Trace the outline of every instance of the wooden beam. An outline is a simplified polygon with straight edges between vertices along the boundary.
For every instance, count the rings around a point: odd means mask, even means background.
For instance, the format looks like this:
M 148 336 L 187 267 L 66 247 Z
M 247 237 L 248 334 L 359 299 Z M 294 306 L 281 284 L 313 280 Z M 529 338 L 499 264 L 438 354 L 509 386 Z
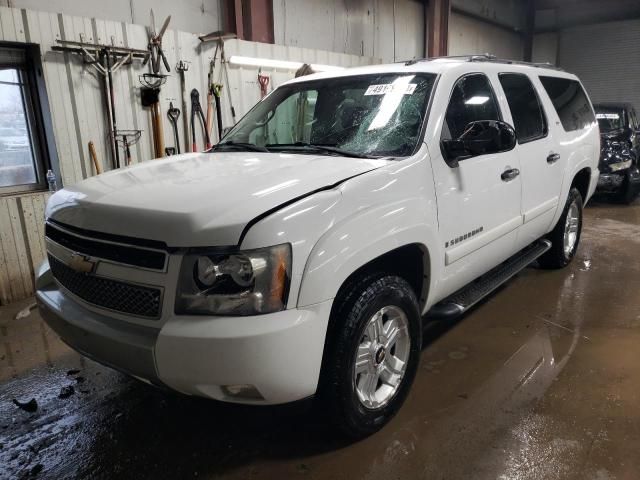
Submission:
M 236 34 L 237 38 L 247 40 L 266 43 L 274 43 L 273 10 L 273 0 L 225 0 L 224 5 L 224 31 Z
M 223 0 L 223 31 L 233 33 L 235 33 L 238 39 L 245 39 L 244 34 L 242 0 Z
M 272 0 L 243 0 L 243 21 L 245 36 L 247 40 L 266 43 L 274 43 L 273 8 L 273 4 Z
M 427 29 L 427 42 L 426 49 L 428 57 L 445 56 L 448 54 L 448 29 L 451 6 L 450 0 L 429 0 L 426 11 L 427 19 L 426 25 Z

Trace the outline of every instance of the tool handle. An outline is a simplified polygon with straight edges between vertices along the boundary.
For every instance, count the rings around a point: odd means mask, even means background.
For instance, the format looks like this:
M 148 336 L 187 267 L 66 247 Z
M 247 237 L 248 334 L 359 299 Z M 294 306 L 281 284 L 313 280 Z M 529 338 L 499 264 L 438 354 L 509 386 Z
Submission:
M 206 127 L 207 132 L 211 133 L 213 124 L 213 94 L 209 93 L 207 97 L 207 105 L 206 124 L 205 129 Z
M 97 155 L 93 141 L 89 141 L 88 146 L 90 154 L 97 174 L 101 174 L 102 172 L 102 168 L 98 160 Z

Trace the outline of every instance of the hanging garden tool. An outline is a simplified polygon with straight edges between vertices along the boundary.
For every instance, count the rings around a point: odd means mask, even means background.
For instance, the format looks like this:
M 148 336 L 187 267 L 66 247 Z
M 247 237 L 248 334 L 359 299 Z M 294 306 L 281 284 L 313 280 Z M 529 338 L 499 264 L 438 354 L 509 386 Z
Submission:
M 261 69 L 259 69 L 258 74 L 258 83 L 260 88 L 261 98 L 262 100 L 267 94 L 268 90 L 268 86 L 270 82 L 270 78 L 268 75 L 262 74 L 262 73 Z
M 207 82 L 207 102 L 206 125 L 206 129 L 210 136 L 212 135 L 213 120 L 214 98 L 214 85 L 213 72 L 214 74 L 216 56 L 217 56 L 218 47 L 216 46 L 214 57 L 211 59 Z
M 153 9 L 151 9 L 151 25 L 148 29 L 149 39 L 148 49 L 150 53 L 149 57 L 147 57 L 143 63 L 143 67 L 150 59 L 152 72 L 155 74 L 160 74 L 160 61 L 162 61 L 168 73 L 170 70 L 170 66 L 162 48 L 162 38 L 168 27 L 171 17 L 170 15 L 166 18 L 159 32 L 156 31 L 155 17 L 154 14 Z
M 209 150 L 211 147 L 210 137 L 206 129 L 206 120 L 200 102 L 200 96 L 198 90 L 194 88 L 191 92 L 191 122 L 192 144 L 192 151 L 197 152 L 197 143 L 195 127 L 195 117 L 198 116 L 203 130 L 203 137 L 205 141 L 205 150 Z
M 188 109 L 187 101 L 185 72 L 187 72 L 189 68 L 189 62 L 180 60 L 176 66 L 176 70 L 180 77 L 181 93 L 181 97 L 183 117 L 183 134 L 185 145 L 185 152 L 191 152 L 191 145 L 189 141 L 190 137 L 189 122 L 187 113 Z
M 174 137 L 175 147 L 171 147 L 174 152 L 171 154 L 180 153 L 180 146 L 178 130 L 178 120 L 180 116 L 181 112 L 179 109 L 174 107 L 172 102 L 170 102 L 170 106 L 167 112 L 167 115 L 172 126 Z M 168 155 L 170 150 L 168 146 L 165 150 Z
M 222 84 L 214 84 L 212 89 L 215 102 L 217 125 L 218 141 L 222 140 L 223 132 L 222 120 L 221 103 L 221 94 L 223 86 Z
M 213 109 L 215 104 L 217 127 L 217 134 L 218 142 L 222 137 L 223 128 L 222 124 L 221 101 L 221 94 L 223 85 L 219 83 L 215 83 L 213 77 L 217 58 L 220 45 L 217 43 L 214 54 L 210 62 L 210 68 L 208 78 L 207 112 L 206 125 L 207 131 L 211 138 L 213 125 Z
M 104 80 L 104 86 L 108 124 L 108 138 L 110 142 L 112 168 L 117 168 L 121 166 L 119 153 L 116 143 L 116 137 L 118 133 L 115 106 L 113 74 L 124 65 L 130 65 L 134 59 L 148 60 L 149 55 L 148 51 L 115 46 L 115 39 L 111 37 L 112 45 L 95 44 L 84 41 L 84 35 L 80 33 L 80 41 L 57 40 L 58 45 L 52 46 L 52 50 L 77 54 L 81 55 L 83 62 L 94 67 Z
M 146 73 L 140 76 L 140 81 L 143 86 L 141 93 L 143 106 L 149 106 L 152 110 L 152 128 L 154 143 L 154 152 L 156 159 L 165 156 L 163 124 L 163 120 L 159 98 L 160 87 L 165 83 L 167 74 L 161 72 L 161 61 L 168 73 L 170 70 L 170 66 L 162 47 L 162 40 L 170 22 L 171 16 L 167 16 L 159 32 L 156 30 L 155 17 L 153 9 L 150 10 L 151 24 L 148 28 L 149 41 L 148 45 L 149 55 L 142 64 L 150 63 L 151 73 Z
M 150 84 L 144 84 L 141 76 L 141 81 L 144 85 L 141 89 L 141 102 L 143 107 L 150 107 L 151 109 L 154 153 L 154 158 L 159 158 L 165 156 L 164 145 L 164 137 L 162 125 L 163 121 L 161 113 L 159 97 L 160 91 L 159 86 L 155 87 Z
M 116 143 L 122 146 L 125 154 L 126 164 L 128 167 L 131 163 L 132 157 L 130 147 L 134 145 L 138 142 L 141 137 L 142 130 L 119 130 L 116 136 Z
M 225 56 L 224 43 L 225 39 L 231 39 L 236 38 L 236 34 L 220 31 L 216 31 L 209 34 L 200 36 L 200 41 L 204 43 L 213 41 L 217 42 L 216 49 L 216 57 L 219 48 L 220 51 L 221 67 L 219 75 L 218 84 L 221 84 L 222 75 L 224 75 L 224 83 L 227 89 L 227 92 L 233 124 L 235 125 L 236 121 L 236 114 L 232 99 L 227 66 L 227 61 Z M 219 128 L 222 132 L 224 130 L 220 124 Z

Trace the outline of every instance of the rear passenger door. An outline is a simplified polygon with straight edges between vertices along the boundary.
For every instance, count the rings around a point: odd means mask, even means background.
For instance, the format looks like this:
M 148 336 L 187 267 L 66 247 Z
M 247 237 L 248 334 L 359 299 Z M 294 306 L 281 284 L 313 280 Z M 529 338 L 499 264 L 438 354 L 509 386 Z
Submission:
M 537 89 L 529 76 L 522 73 L 501 73 L 498 78 L 505 95 L 518 143 L 516 151 L 519 158 L 522 181 L 522 210 L 523 224 L 518 235 L 517 243 L 522 248 L 547 233 L 558 206 L 564 171 L 565 160 L 556 146 L 560 142 L 549 127 L 546 112 Z

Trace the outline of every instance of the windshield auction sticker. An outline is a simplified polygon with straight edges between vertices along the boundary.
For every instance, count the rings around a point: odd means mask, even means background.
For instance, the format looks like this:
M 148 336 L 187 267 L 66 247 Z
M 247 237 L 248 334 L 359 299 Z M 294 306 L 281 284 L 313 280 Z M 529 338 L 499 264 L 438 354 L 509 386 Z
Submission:
M 409 95 L 413 94 L 416 88 L 417 84 L 409 84 L 405 85 L 383 84 L 378 84 L 376 85 L 370 85 L 367 89 L 364 95 L 366 96 L 371 95 L 383 95 L 394 92 L 396 90 L 406 88 L 404 93 Z

